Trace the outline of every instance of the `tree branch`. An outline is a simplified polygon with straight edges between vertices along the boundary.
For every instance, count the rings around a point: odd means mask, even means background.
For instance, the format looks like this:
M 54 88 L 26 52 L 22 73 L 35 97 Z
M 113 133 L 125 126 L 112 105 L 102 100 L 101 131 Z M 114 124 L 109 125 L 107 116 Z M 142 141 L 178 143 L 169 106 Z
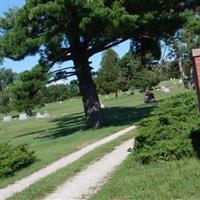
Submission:
M 89 57 L 90 57 L 95 54 L 99 52 L 103 51 L 119 44 L 123 42 L 124 42 L 129 39 L 128 37 L 126 38 L 120 39 L 116 41 L 109 43 L 106 45 L 103 44 L 98 46 L 99 47 L 94 47 L 88 50 L 88 53 Z

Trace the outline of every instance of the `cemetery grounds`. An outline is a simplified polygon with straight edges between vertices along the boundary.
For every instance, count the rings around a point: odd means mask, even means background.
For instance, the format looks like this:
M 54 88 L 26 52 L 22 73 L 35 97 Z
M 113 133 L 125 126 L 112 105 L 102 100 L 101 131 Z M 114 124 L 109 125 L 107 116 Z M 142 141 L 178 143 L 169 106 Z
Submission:
M 2 123 L 1 132 L 1 141 L 10 143 L 16 145 L 23 143 L 27 143 L 30 147 L 30 149 L 35 151 L 37 159 L 33 164 L 26 168 L 21 170 L 14 175 L 1 180 L 1 188 L 36 171 L 58 159 L 63 157 L 117 131 L 136 123 L 141 119 L 148 115 L 153 109 L 156 104 L 148 105 L 143 105 L 143 94 L 137 94 L 133 95 L 127 94 L 121 94 L 118 99 L 114 99 L 114 95 L 104 96 L 100 96 L 101 101 L 105 104 L 106 108 L 104 109 L 107 125 L 105 128 L 96 130 L 84 130 L 84 119 L 81 100 L 77 98 L 65 101 L 62 103 L 58 102 L 49 104 L 44 107 L 42 111 L 48 111 L 51 117 L 42 119 L 37 119 L 33 117 L 23 121 L 20 121 L 16 119 L 9 122 Z M 115 199 L 119 197 L 119 199 L 144 199 L 148 197 L 153 200 L 157 197 L 170 197 L 174 193 L 179 196 L 186 177 L 191 183 L 186 191 L 182 191 L 187 195 L 191 194 L 187 190 L 190 190 L 198 195 L 197 189 L 200 184 L 197 179 L 200 175 L 194 170 L 199 168 L 199 162 L 195 159 L 179 161 L 172 163 L 168 163 L 164 168 L 162 164 L 157 165 L 143 166 L 139 166 L 136 162 L 134 167 L 130 156 L 113 175 L 109 181 L 97 195 L 91 199 Z M 83 167 L 93 160 L 97 159 L 113 149 L 117 145 L 123 141 L 133 137 L 136 133 L 134 131 L 125 136 L 118 139 L 93 151 L 70 166 L 67 173 L 64 169 L 35 185 L 31 188 L 12 198 L 15 199 L 20 199 L 24 197 L 31 199 L 37 198 L 37 196 L 33 196 L 33 192 L 39 197 L 52 190 L 52 188 L 59 184 L 78 171 Z M 156 100 L 161 100 L 182 91 L 176 88 L 172 88 L 169 93 L 165 93 L 158 91 L 155 92 Z M 43 191 L 36 194 L 39 187 L 45 183 L 46 187 Z M 158 185 L 158 192 L 152 192 L 153 185 Z M 163 180 L 168 180 L 164 186 L 160 184 Z M 166 178 L 173 174 L 173 180 Z M 141 185 L 142 183 L 145 187 L 145 193 Z M 179 176 L 182 171 L 185 176 Z M 194 179 L 195 184 L 191 184 Z M 180 180 L 180 185 L 176 183 Z M 115 189 L 115 193 L 111 192 Z

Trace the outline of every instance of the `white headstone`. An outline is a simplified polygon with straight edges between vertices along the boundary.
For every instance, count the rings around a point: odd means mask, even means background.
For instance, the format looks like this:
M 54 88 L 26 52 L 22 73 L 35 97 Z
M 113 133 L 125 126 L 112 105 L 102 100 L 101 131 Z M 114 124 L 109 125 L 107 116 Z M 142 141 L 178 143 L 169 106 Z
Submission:
M 49 117 L 49 113 L 46 111 L 44 112 L 39 112 L 36 114 L 36 118 L 44 118 Z
M 36 118 L 43 118 L 43 117 L 42 113 L 38 112 L 37 114 L 36 112 Z
M 105 106 L 100 100 L 100 104 L 101 108 L 105 108 Z
M 179 84 L 183 83 L 183 82 L 180 78 L 179 83 Z
M 19 116 L 19 120 L 24 120 L 28 119 L 28 117 L 26 113 L 21 113 Z
M 171 90 L 167 87 L 163 86 L 161 87 L 161 91 L 166 92 L 164 93 L 169 93 L 170 91 Z
M 4 122 L 10 122 L 12 119 L 12 117 L 10 116 L 4 116 L 3 119 Z
M 46 110 L 44 113 L 44 117 L 50 117 L 50 115 Z

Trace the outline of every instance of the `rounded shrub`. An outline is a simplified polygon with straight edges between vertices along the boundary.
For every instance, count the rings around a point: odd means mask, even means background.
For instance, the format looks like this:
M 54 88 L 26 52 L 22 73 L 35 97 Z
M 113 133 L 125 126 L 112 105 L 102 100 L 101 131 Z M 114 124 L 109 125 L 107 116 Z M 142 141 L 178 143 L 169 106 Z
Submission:
M 180 94 L 176 96 L 169 98 L 158 104 L 158 107 L 151 113 L 150 117 L 142 120 L 139 124 L 138 135 L 135 140 L 134 155 L 135 159 L 143 163 L 149 163 L 155 161 L 166 161 L 177 160 L 186 157 L 195 156 L 199 153 L 196 148 L 195 144 L 200 144 L 200 116 L 198 112 L 198 108 L 196 96 L 193 92 L 187 92 L 189 93 Z
M 9 176 L 7 175 L 12 175 L 18 170 L 29 165 L 30 164 L 35 160 L 34 151 L 29 151 L 27 146 L 26 144 L 22 144 L 16 147 L 13 147 L 7 143 L 0 143 L 0 177 Z

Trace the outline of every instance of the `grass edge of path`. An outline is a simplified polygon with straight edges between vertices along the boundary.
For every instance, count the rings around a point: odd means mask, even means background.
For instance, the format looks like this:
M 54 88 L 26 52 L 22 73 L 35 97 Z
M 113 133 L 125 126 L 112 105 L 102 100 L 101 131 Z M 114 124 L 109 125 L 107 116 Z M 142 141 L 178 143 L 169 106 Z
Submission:
M 21 192 L 17 193 L 8 199 L 11 200 L 36 200 L 44 198 L 48 194 L 54 192 L 57 187 L 79 172 L 85 168 L 92 163 L 96 161 L 102 157 L 106 154 L 111 152 L 115 147 L 119 145 L 123 142 L 134 137 L 136 133 L 136 130 L 133 130 L 118 138 L 110 142 L 100 146 L 88 153 L 84 156 L 66 167 L 63 168 L 38 181 L 26 189 Z

